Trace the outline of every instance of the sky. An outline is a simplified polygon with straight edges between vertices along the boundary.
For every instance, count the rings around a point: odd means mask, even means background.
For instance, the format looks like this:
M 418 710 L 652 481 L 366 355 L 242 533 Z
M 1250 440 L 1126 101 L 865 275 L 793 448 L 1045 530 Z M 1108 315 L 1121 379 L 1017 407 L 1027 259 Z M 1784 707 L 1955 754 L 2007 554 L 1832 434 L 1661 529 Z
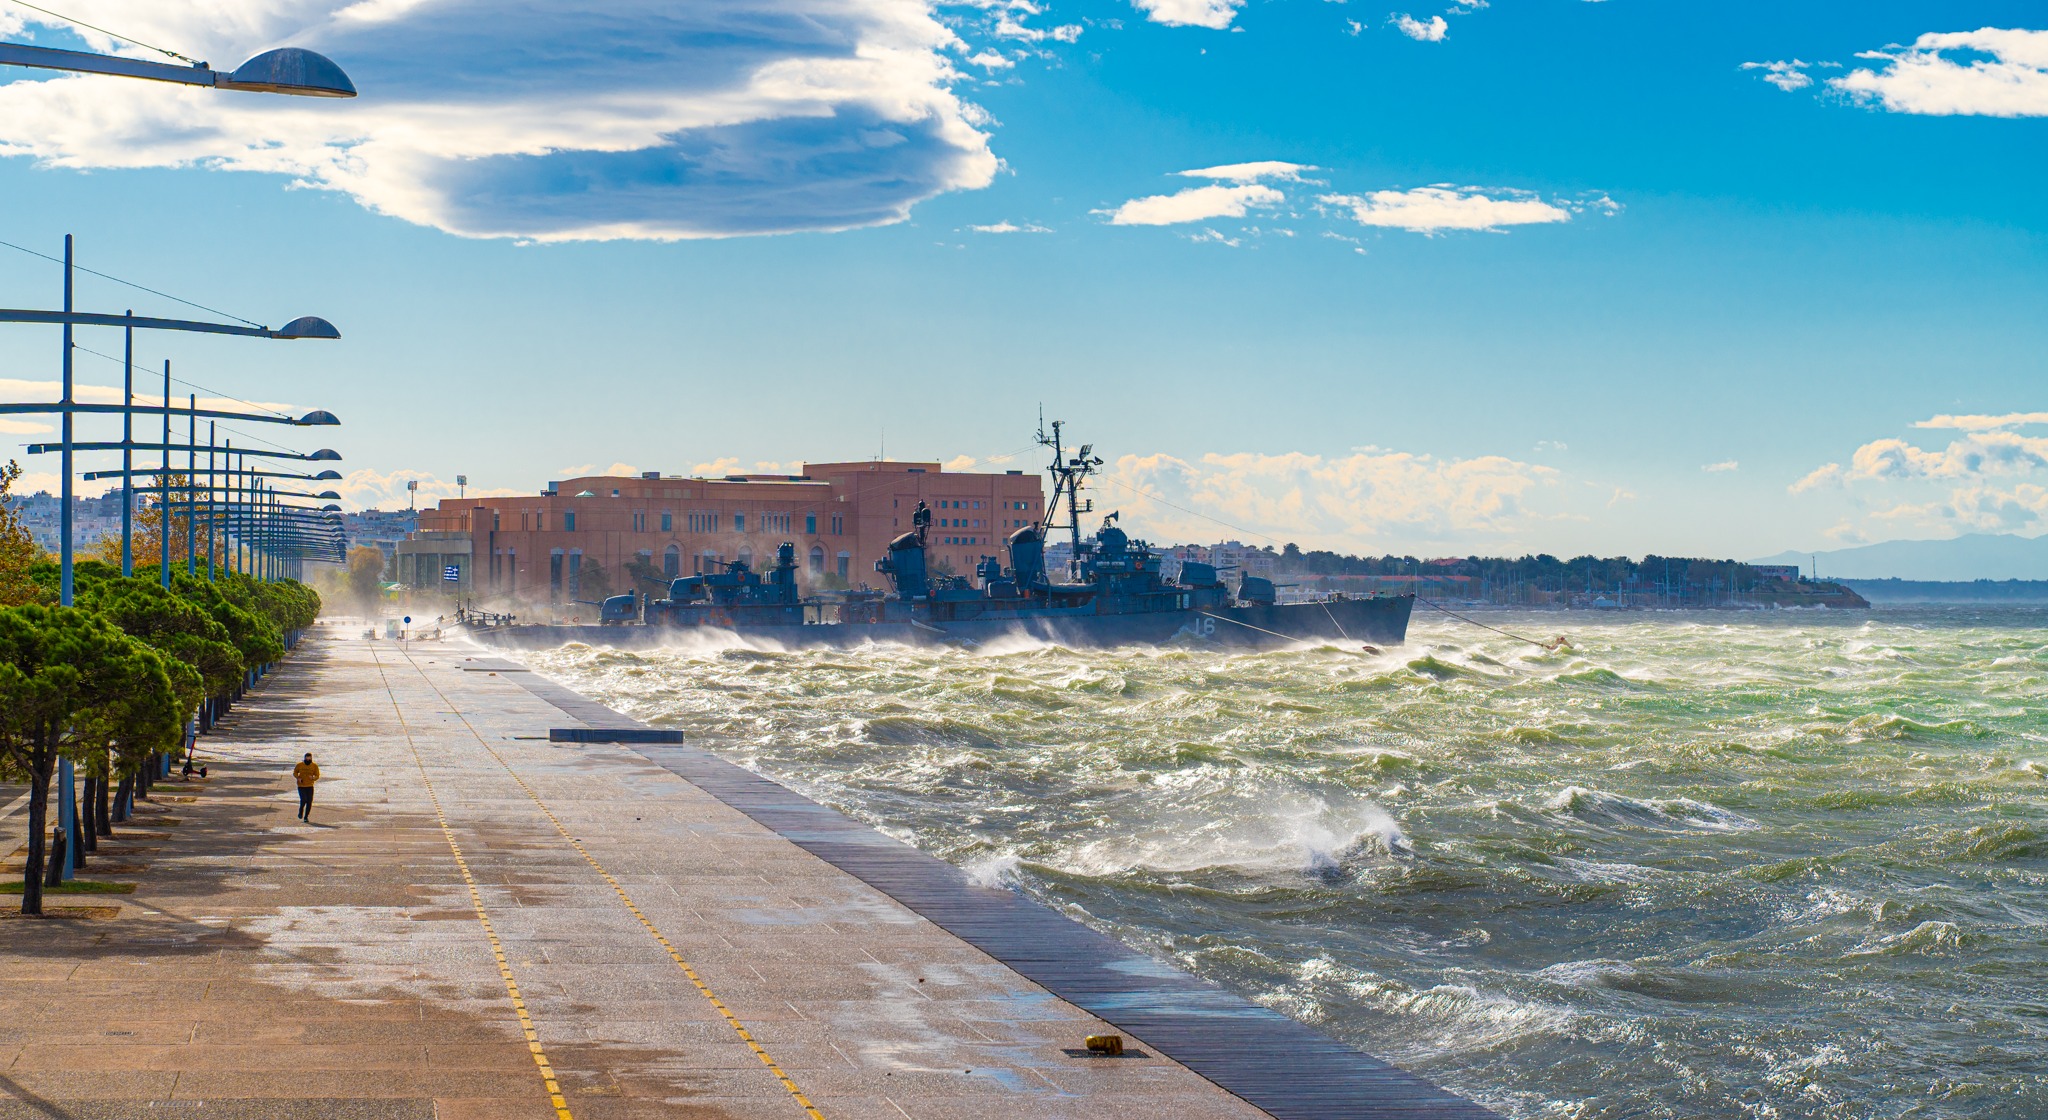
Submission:
M 880 456 L 1037 471 L 1040 409 L 1107 460 L 1096 503 L 1154 541 L 1240 540 L 1362 552 L 1755 555 L 1895 539 L 2048 531 L 2048 16 L 2037 3 L 1470 1 L 1418 6 L 1350 0 L 619 0 L 584 4 L 468 0 L 64 0 L 65 15 L 226 68 L 275 45 L 305 46 L 334 58 L 362 91 L 355 101 L 300 99 L 0 68 L 0 241 L 54 257 L 73 233 L 80 266 L 269 326 L 317 313 L 342 329 L 339 343 L 145 334 L 136 347 L 151 386 L 171 359 L 178 392 L 337 412 L 340 429 L 238 425 L 235 440 L 337 449 L 350 509 L 455 493 L 534 493 L 548 481 L 605 469 L 719 473 Z M 0 330 L 0 399 L 54 398 L 60 348 L 54 327 Z M 0 39 L 163 57 L 0 1 Z M 0 245 L 0 306 L 55 307 L 61 270 L 31 253 Z M 212 318 L 163 296 L 81 273 L 81 308 Z M 119 388 L 119 331 L 81 331 L 80 384 Z M 6 452 L 46 437 L 35 418 L 0 417 Z M 51 456 L 33 456 L 26 486 L 55 485 Z

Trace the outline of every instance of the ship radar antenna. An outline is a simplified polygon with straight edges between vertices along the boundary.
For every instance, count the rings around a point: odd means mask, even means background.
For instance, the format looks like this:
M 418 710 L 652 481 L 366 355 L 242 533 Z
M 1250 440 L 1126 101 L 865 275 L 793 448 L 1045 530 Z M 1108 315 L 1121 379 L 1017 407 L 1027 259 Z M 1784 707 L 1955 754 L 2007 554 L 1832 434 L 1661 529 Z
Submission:
M 1103 464 L 1103 460 L 1093 455 L 1093 444 L 1084 444 L 1071 459 L 1065 454 L 1062 435 L 1063 421 L 1052 421 L 1050 437 L 1045 433 L 1042 418 L 1038 442 L 1052 451 L 1052 460 L 1048 468 L 1054 483 L 1054 493 L 1048 505 L 1046 521 L 1049 526 L 1054 523 L 1061 503 L 1065 504 L 1072 551 L 1070 574 L 1079 572 L 1082 552 L 1080 515 L 1093 511 L 1092 500 L 1084 502 L 1079 495 L 1087 477 Z

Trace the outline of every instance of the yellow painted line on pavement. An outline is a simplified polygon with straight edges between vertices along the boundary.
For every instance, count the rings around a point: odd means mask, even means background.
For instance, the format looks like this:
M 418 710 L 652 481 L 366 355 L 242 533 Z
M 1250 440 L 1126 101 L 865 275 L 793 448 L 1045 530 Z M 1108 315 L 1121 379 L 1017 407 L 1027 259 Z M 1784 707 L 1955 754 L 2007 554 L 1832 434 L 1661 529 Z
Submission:
M 477 741 L 505 770 L 554 826 L 558 832 L 615 892 L 625 906 L 777 1080 L 804 1111 L 809 1120 L 824 1120 L 823 1115 L 802 1091 L 794 1080 L 753 1036 L 744 1023 L 710 988 L 691 964 L 637 905 L 619 882 L 562 823 L 542 798 L 484 738 L 431 678 L 414 663 L 413 667 L 444 702 L 445 709 L 458 717 Z M 408 662 L 412 661 L 410 651 L 405 651 Z
M 529 1051 L 538 1069 L 558 1120 L 574 1120 L 560 1086 L 559 1080 L 538 1038 L 536 1028 L 504 952 L 502 944 L 488 916 L 475 879 L 449 823 L 395 696 L 391 692 L 381 661 L 373 647 L 371 652 L 394 708 L 433 807 L 438 823 L 466 886 L 475 914 L 490 944 L 497 968 L 513 1005 Z

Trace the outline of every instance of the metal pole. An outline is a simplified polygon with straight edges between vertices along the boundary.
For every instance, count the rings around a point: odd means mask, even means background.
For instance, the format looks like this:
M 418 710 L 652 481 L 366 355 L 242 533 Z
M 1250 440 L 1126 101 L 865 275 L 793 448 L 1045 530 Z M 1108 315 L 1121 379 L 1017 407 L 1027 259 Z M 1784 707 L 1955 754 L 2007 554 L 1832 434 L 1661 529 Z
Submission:
M 197 496 L 193 488 L 196 475 L 196 394 L 188 394 L 188 469 L 187 492 L 190 499 L 188 505 L 196 504 Z M 196 519 L 188 509 L 187 526 L 187 573 L 190 577 L 196 573 Z
M 209 421 L 208 486 L 208 510 L 210 516 L 215 503 L 218 477 L 212 473 L 215 467 L 215 454 L 212 448 L 216 445 L 214 422 Z M 207 557 L 207 577 L 210 582 L 215 578 L 215 529 L 213 518 L 209 516 L 206 547 Z M 196 405 L 196 394 L 193 403 Z
M 133 341 L 133 326 L 124 327 L 124 385 L 123 478 L 121 483 L 123 500 L 122 521 L 122 573 L 124 577 L 133 577 L 133 555 L 132 514 L 134 499 L 132 450 L 133 436 L 133 382 L 134 378 Z M 132 319 L 131 309 L 125 314 Z
M 67 322 L 62 328 L 62 420 L 60 523 L 60 605 L 67 607 L 73 605 L 74 591 L 72 539 L 73 519 L 73 452 L 74 418 L 71 408 L 73 401 L 73 327 Z M 79 848 L 75 807 L 75 774 L 72 760 L 66 757 L 59 760 L 60 822 L 67 838 L 67 851 L 62 874 L 62 880 L 72 880 Z M 64 253 L 63 306 L 67 316 L 73 309 L 73 236 L 66 234 Z
M 68 322 L 62 326 L 62 433 L 60 505 L 60 606 L 73 605 L 74 585 L 72 532 L 73 528 L 73 452 L 74 418 L 71 409 L 73 403 L 73 328 Z M 68 316 L 73 310 L 73 236 L 65 236 L 63 292 L 63 309 Z
M 160 581 L 163 588 L 169 589 L 171 582 L 170 553 L 172 525 L 170 511 L 170 412 L 169 399 L 171 376 L 171 362 L 166 358 L 164 365 L 162 436 L 162 468 L 159 481 L 160 497 L 159 511 L 160 525 Z

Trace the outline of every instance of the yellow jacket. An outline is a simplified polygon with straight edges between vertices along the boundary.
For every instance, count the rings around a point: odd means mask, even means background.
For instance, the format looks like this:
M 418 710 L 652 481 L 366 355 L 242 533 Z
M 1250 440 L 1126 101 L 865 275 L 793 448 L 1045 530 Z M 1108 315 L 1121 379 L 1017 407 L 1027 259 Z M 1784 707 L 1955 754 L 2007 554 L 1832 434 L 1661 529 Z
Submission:
M 320 770 L 316 763 L 302 762 L 294 766 L 292 773 L 299 787 L 312 787 L 320 777 Z

